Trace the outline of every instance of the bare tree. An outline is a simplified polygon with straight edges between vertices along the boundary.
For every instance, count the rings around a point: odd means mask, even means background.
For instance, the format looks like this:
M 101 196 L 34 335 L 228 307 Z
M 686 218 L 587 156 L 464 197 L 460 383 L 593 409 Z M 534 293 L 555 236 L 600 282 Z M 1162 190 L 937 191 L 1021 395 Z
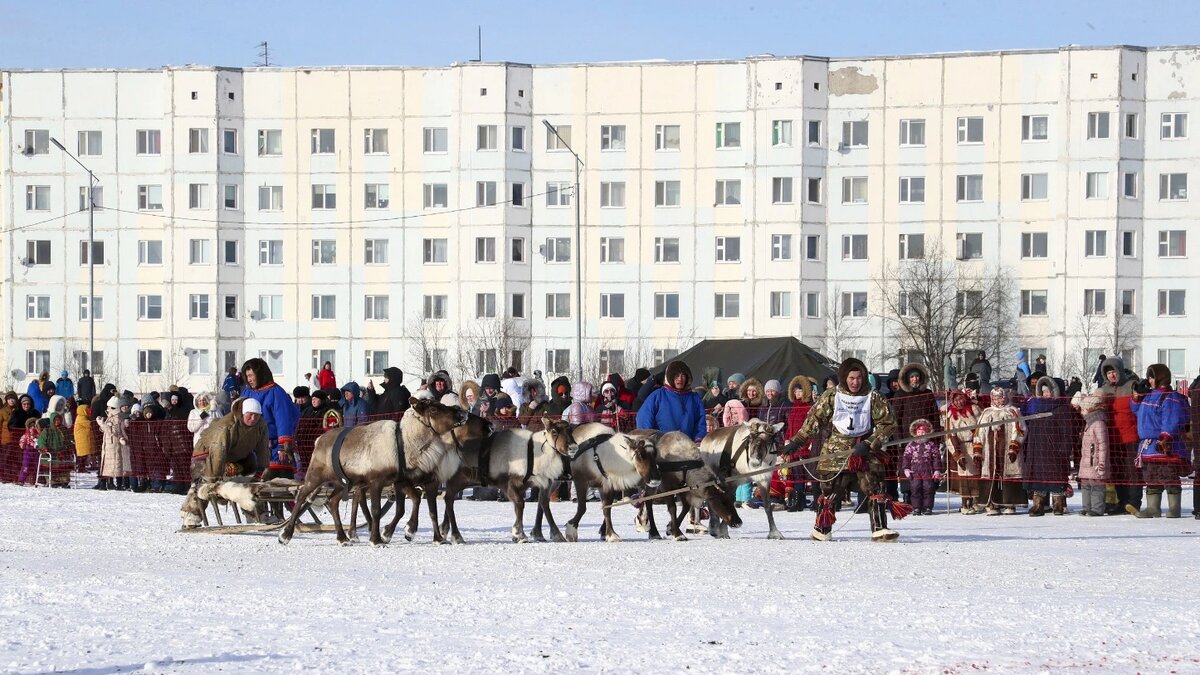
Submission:
M 490 372 L 497 372 L 513 364 L 513 352 L 528 354 L 532 341 L 527 328 L 517 321 L 507 318 L 492 318 L 479 320 L 462 326 L 457 342 L 456 357 L 457 371 L 464 377 L 470 375 L 478 376 Z
M 412 315 L 406 323 L 405 332 L 409 339 L 409 365 L 403 370 L 425 374 L 448 366 L 448 340 L 446 334 L 445 321 L 426 320 L 421 312 Z
M 823 354 L 836 361 L 842 360 L 846 353 L 856 351 L 861 335 L 861 323 L 854 315 L 853 298 L 848 299 L 850 306 L 843 308 L 841 285 L 835 285 L 830 290 L 827 298 L 824 325 L 824 334 L 821 341 Z

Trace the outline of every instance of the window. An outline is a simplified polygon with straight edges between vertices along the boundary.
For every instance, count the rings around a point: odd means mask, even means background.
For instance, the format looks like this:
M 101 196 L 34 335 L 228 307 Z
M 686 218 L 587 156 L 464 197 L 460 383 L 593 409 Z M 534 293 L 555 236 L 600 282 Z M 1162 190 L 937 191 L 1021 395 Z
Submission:
M 900 122 L 900 144 L 902 147 L 925 146 L 925 119 L 902 119 Z
M 283 295 L 259 295 L 258 311 L 262 320 L 275 321 L 279 321 L 283 320 Z
M 86 266 L 90 264 L 94 261 L 94 265 L 103 265 L 105 260 L 104 251 L 104 241 L 94 241 L 82 240 L 80 243 L 80 262 L 81 266 Z
M 1108 195 L 1108 172 L 1086 172 L 1086 179 L 1085 197 L 1088 199 L 1107 199 Z
M 258 189 L 258 206 L 260 211 L 281 211 L 283 208 L 283 186 L 260 186 Z
M 335 130 L 328 128 L 316 128 L 311 130 L 311 154 L 333 154 L 335 151 Z
M 331 349 L 313 349 L 311 352 L 311 368 L 318 371 L 327 360 L 336 368 L 336 351 Z
M 867 292 L 843 292 L 841 295 L 841 316 L 846 317 L 863 317 L 867 316 Z
M 981 144 L 983 141 L 983 117 L 960 117 L 957 121 L 957 142 L 960 144 Z
M 510 204 L 514 207 L 521 207 L 525 206 L 524 199 L 525 186 L 523 183 L 515 182 L 511 184 L 511 197 Z
M 328 210 L 336 208 L 336 187 L 332 184 L 313 184 L 311 187 L 311 206 L 313 210 Z
M 546 207 L 566 207 L 571 205 L 571 198 L 573 189 L 573 185 L 568 182 L 548 182 L 546 185 Z
M 546 318 L 570 318 L 570 293 L 548 293 L 546 296 Z
M 619 373 L 625 371 L 624 350 L 605 349 L 599 351 L 599 373 Z
M 572 133 L 571 125 L 559 125 L 546 129 L 546 151 L 567 151 L 571 143 Z
M 205 320 L 209 319 L 209 296 L 206 294 L 191 294 L 189 297 L 189 318 L 195 320 Z
M 792 120 L 774 120 L 772 123 L 772 147 L 791 147 L 792 143 Z
M 444 238 L 429 238 L 423 240 L 423 262 L 426 264 L 442 264 L 447 263 L 448 253 L 448 240 Z
M 1022 174 L 1021 179 L 1021 201 L 1035 201 L 1046 200 L 1048 197 L 1048 174 L 1042 173 L 1036 174 Z
M 1137 113 L 1125 113 L 1124 137 L 1127 139 L 1138 139 L 1138 119 L 1139 117 Z
M 804 295 L 805 311 L 805 318 L 820 318 L 821 314 L 821 294 L 818 292 L 806 292 Z
M 27 372 L 32 373 L 36 373 L 45 372 L 50 370 L 50 350 L 29 350 L 26 352 L 27 360 Z
M 867 254 L 868 237 L 866 234 L 842 235 L 842 260 L 856 260 L 860 261 L 867 260 L 868 252 Z
M 138 243 L 138 265 L 162 265 L 162 240 L 140 240 Z
M 960 260 L 976 260 L 983 258 L 982 233 L 956 233 L 957 258 Z
M 716 146 L 718 149 L 725 148 L 740 148 L 740 123 L 734 122 L 718 122 L 716 125 Z
M 906 291 L 902 291 L 898 293 L 897 313 L 899 317 L 914 317 L 917 313 L 917 304 L 916 293 Z
M 161 374 L 162 370 L 162 350 L 138 350 L 138 374 Z
M 336 241 L 325 239 L 314 239 L 311 243 L 311 263 L 314 265 L 331 265 L 336 264 Z
M 821 235 L 805 235 L 804 242 L 805 260 L 810 261 L 819 261 L 821 258 Z
M 1186 257 L 1186 230 L 1160 230 L 1158 234 L 1158 241 L 1159 257 Z
M 601 318 L 625 318 L 624 305 L 624 294 L 618 293 L 600 293 L 600 314 Z
M 238 295 L 225 295 L 223 298 L 223 318 L 230 320 L 236 320 L 239 316 L 239 304 Z
M 677 125 L 656 125 L 655 130 L 655 151 L 676 151 L 680 149 L 680 127 Z
M 718 319 L 725 318 L 738 318 L 740 313 L 740 298 L 738 293 L 717 293 L 713 296 L 715 301 L 714 318 Z
M 235 184 L 225 184 L 223 187 L 223 207 L 227 210 L 237 210 L 239 207 L 239 186 Z
M 773 234 L 771 237 L 771 261 L 790 261 L 792 258 L 792 234 Z
M 223 368 L 226 372 L 231 367 L 236 369 L 241 362 L 238 358 L 238 354 L 236 350 L 223 350 Z
M 522 319 L 526 318 L 526 312 L 525 293 L 515 293 L 510 295 L 510 313 L 512 318 L 517 319 Z
M 136 154 L 141 155 L 159 155 L 161 147 L 161 134 L 160 130 L 136 130 Z
M 482 151 L 493 151 L 497 149 L 497 129 L 496 125 L 477 125 L 477 150 Z
M 28 185 L 26 189 L 26 210 L 31 211 L 48 211 L 50 207 L 50 186 L 38 185 Z
M 162 319 L 162 295 L 137 295 L 138 317 L 139 320 L 158 320 Z
M 1163 317 L 1176 317 L 1185 315 L 1185 290 L 1173 290 L 1163 289 L 1158 291 L 1158 316 Z
M 139 210 L 162 210 L 162 189 L 161 185 L 139 185 L 137 188 Z
M 496 295 L 493 293 L 480 293 L 475 295 L 475 315 L 477 319 L 490 318 L 495 318 L 496 314 Z
M 1166 140 L 1183 139 L 1187 137 L 1187 123 L 1188 115 L 1185 113 L 1164 113 L 1161 117 L 1161 139 Z
M 1178 373 L 1185 373 L 1185 358 L 1186 350 L 1182 349 L 1157 349 L 1158 362 L 1167 366 L 1173 374 Z
M 716 258 L 716 262 L 740 262 L 740 237 L 719 236 L 715 238 Z
M 653 357 L 652 361 L 655 363 L 663 363 L 672 360 L 680 353 L 678 349 L 662 348 L 655 348 L 653 351 Z
M 282 153 L 282 130 L 278 129 L 260 129 L 258 132 L 258 156 L 280 156 Z
M 715 190 L 715 200 L 714 205 L 718 206 L 725 205 L 740 205 L 741 180 L 720 179 L 716 181 Z
M 230 155 L 238 155 L 238 133 L 236 129 L 224 129 L 222 132 L 222 153 Z
M 1098 315 L 1104 315 L 1106 312 L 1106 291 L 1102 289 L 1085 289 L 1084 294 L 1084 314 L 1089 316 Z
M 203 129 L 187 129 L 187 148 L 188 154 L 197 155 L 204 155 L 208 154 L 209 148 L 209 130 Z M 262 135 L 261 131 L 258 135 Z
M 808 120 L 806 127 L 806 143 L 810 146 L 822 146 L 821 120 Z
M 899 200 L 901 204 L 917 204 L 925 202 L 925 177 L 900 177 Z
M 365 184 L 364 205 L 364 209 L 387 209 L 389 205 L 389 184 L 384 183 L 378 184 Z
M 672 207 L 680 205 L 680 181 L 656 181 L 655 186 L 655 207 Z
M 956 201 L 961 202 L 978 202 L 983 200 L 983 176 L 978 174 L 972 175 L 958 175 L 956 181 Z
M 626 147 L 626 127 L 623 125 L 602 125 L 600 129 L 600 149 L 608 151 L 623 151 Z
M 1126 316 L 1130 316 L 1135 315 L 1135 302 L 1136 294 L 1134 289 L 1124 289 L 1120 291 L 1121 305 L 1121 315 Z
M 1089 230 L 1085 232 L 1085 257 L 1107 257 L 1107 232 L 1102 230 Z
M 448 204 L 448 188 L 447 184 L 423 184 L 423 208 L 427 209 L 436 208 L 445 208 Z
M 513 151 L 524 152 L 526 149 L 525 141 L 526 135 L 526 128 L 523 126 L 515 126 L 511 128 L 511 147 Z
M 1035 141 L 1043 141 L 1048 140 L 1048 116 L 1044 115 L 1026 115 L 1022 117 L 1022 140 L 1026 142 Z
M 844 147 L 866 147 L 868 144 L 868 122 L 865 120 L 857 121 L 845 121 L 842 125 L 842 136 L 841 145 Z
M 375 265 L 384 265 L 388 264 L 388 239 L 366 239 L 364 242 L 364 264 Z
M 364 350 L 364 366 L 366 375 L 374 377 L 381 376 L 383 372 L 388 366 L 390 359 L 389 351 L 385 350 Z
M 87 296 L 79 296 L 79 317 L 80 321 L 86 321 L 93 320 L 98 321 L 103 320 L 103 298 L 99 296 L 94 296 L 90 298 Z M 94 310 L 94 319 L 92 314 Z
M 863 176 L 857 176 L 855 177 L 844 177 L 842 180 L 842 204 L 867 204 L 867 177 Z
M 624 182 L 600 182 L 600 204 L 601 208 L 625 208 L 625 195 L 626 191 Z
M 475 240 L 475 263 L 494 263 L 496 260 L 496 241 L 494 237 L 477 237 Z
M 50 296 L 46 295 L 27 295 L 27 307 L 26 318 L 33 320 L 47 320 L 51 318 L 50 313 Z
M 654 318 L 660 318 L 677 319 L 679 316 L 679 295 L 676 293 L 654 293 Z
M 423 128 L 423 153 L 446 153 L 448 150 L 448 132 L 447 128 Z
M 654 241 L 655 249 L 654 259 L 656 263 L 678 263 L 680 259 L 679 256 L 679 239 L 672 237 L 656 237 Z
M 336 318 L 336 295 L 311 295 L 311 318 L 314 320 L 332 320 Z
M 1187 181 L 1188 175 L 1185 173 L 1173 173 L 1169 174 L 1160 174 L 1160 200 L 1187 200 Z
M 476 206 L 494 206 L 496 203 L 496 181 L 476 181 Z
M 600 237 L 600 263 L 624 263 L 624 238 L 620 237 Z
M 982 291 L 960 291 L 956 293 L 956 311 L 959 316 L 965 316 L 978 317 L 982 315 Z
M 770 318 L 791 318 L 791 292 L 785 291 L 772 291 L 769 295 L 769 314 Z
M 259 265 L 283 265 L 283 240 L 259 240 Z
M 189 184 L 188 188 L 189 200 L 189 209 L 205 209 L 209 208 L 209 199 L 208 194 L 209 190 L 209 186 L 205 184 Z
M 899 234 L 899 259 L 920 259 L 924 258 L 924 234 Z
M 1048 258 L 1048 234 L 1044 232 L 1026 232 L 1021 234 L 1021 257 L 1029 259 Z
M 188 374 L 196 374 L 205 375 L 210 373 L 210 367 L 209 350 L 205 349 L 193 349 L 188 355 Z
M 364 154 L 388 154 L 388 129 L 384 128 L 368 128 L 364 130 Z
M 80 156 L 98 156 L 102 154 L 102 131 L 87 130 L 89 131 L 79 131 L 77 135 L 77 154 Z
M 49 154 L 49 130 L 41 129 L 29 129 L 25 131 L 25 153 L 32 155 L 44 155 Z
M 1134 172 L 1127 172 L 1122 174 L 1123 196 L 1127 199 L 1137 199 L 1138 195 L 1138 173 Z
M 819 177 L 810 177 L 806 179 L 806 202 L 812 204 L 821 204 L 821 189 L 822 179 Z
M 1048 306 L 1046 290 L 1021 290 L 1021 303 L 1020 312 L 1021 316 L 1048 316 L 1047 308 Z
M 564 373 L 568 371 L 570 367 L 570 350 L 566 349 L 550 349 L 546 351 L 546 368 L 549 373 Z
M 189 264 L 193 265 L 210 264 L 211 262 L 210 241 L 205 239 L 193 239 L 189 241 Z
M 790 177 L 772 177 L 772 203 L 777 204 L 791 204 L 793 201 L 792 193 L 793 185 L 793 179 Z M 721 194 L 720 181 L 718 181 L 718 188 L 717 193 L 719 201 Z M 738 181 L 738 191 L 740 194 L 740 181 Z
M 1136 248 L 1137 234 L 1135 231 L 1121 231 L 1121 256 L 1133 258 L 1137 256 Z
M 552 263 L 570 262 L 571 258 L 571 238 L 561 237 L 558 238 L 547 238 L 543 251 L 543 254 L 547 262 Z
M 1109 112 L 1089 112 L 1087 120 L 1087 139 L 1105 139 L 1109 138 Z
M 526 261 L 525 252 L 525 240 L 522 236 L 521 238 L 514 238 L 510 239 L 510 261 L 516 263 L 522 263 Z

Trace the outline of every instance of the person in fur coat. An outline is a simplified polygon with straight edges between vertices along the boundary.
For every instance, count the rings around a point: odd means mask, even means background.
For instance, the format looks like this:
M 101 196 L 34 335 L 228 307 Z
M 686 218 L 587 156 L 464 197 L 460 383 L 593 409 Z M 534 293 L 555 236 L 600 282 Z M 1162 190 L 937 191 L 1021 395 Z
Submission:
M 760 409 L 766 404 L 764 388 L 761 382 L 756 378 L 751 377 L 745 380 L 740 386 L 738 390 L 738 400 L 740 400 L 747 410 L 749 418 L 759 417 Z
M 977 431 L 982 441 L 982 459 L 980 469 L 980 504 L 985 505 L 988 515 L 1015 514 L 1017 506 L 1026 506 L 1027 500 L 1022 484 L 1022 475 L 1020 459 L 1024 431 L 1019 421 L 1020 411 L 1009 402 L 1009 391 L 1001 387 L 994 387 L 990 395 L 990 405 L 980 413 L 979 423 L 992 425 Z
M 914 438 L 905 447 L 902 457 L 902 473 L 910 482 L 912 491 L 911 502 L 915 515 L 932 515 L 936 485 L 941 479 L 945 468 L 942 444 L 932 438 L 920 439 L 933 431 L 932 423 L 924 419 L 917 419 L 909 426 L 909 435 Z
M 458 406 L 465 410 L 471 410 L 480 397 L 481 389 L 477 382 L 468 379 L 463 381 L 460 385 L 458 391 Z
M 971 391 L 963 389 L 949 392 L 948 401 L 943 407 L 945 430 L 949 432 L 945 438 L 946 450 L 950 459 L 950 490 L 960 493 L 961 499 L 960 512 L 968 516 L 984 511 L 975 504 L 980 491 L 979 479 L 982 456 L 982 446 L 976 430 L 953 431 L 961 427 L 969 427 L 977 424 L 980 411 Z
M 1085 422 L 1077 468 L 1083 503 L 1081 516 L 1105 516 L 1105 500 L 1109 450 L 1108 416 L 1102 398 L 1095 394 L 1086 396 L 1079 392 L 1073 396 L 1071 403 L 1082 415 Z

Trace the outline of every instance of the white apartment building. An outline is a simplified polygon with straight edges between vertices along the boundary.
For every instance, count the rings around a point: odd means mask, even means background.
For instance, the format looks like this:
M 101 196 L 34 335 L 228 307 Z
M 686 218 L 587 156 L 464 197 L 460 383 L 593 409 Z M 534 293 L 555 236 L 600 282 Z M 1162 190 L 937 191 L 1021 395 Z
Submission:
M 1186 184 L 1200 152 L 1189 118 L 1200 113 L 1200 48 L 1072 47 L 1054 50 L 847 59 L 758 57 L 734 61 L 531 65 L 471 62 L 443 68 L 367 67 L 0 71 L 0 207 L 3 358 L 9 379 L 86 364 L 88 313 L 95 310 L 97 369 L 124 386 L 152 388 L 175 382 L 197 389 L 215 386 L 223 368 L 260 354 L 289 385 L 328 359 L 343 379 L 369 380 L 393 364 L 414 378 L 443 365 L 461 378 L 516 364 L 525 371 L 568 372 L 576 367 L 575 257 L 582 261 L 583 363 L 589 374 L 654 363 L 703 338 L 793 335 L 825 349 L 833 311 L 854 335 L 835 350 L 864 356 L 876 369 L 895 366 L 902 348 L 888 335 L 873 277 L 938 240 L 961 265 L 1008 269 L 1020 294 L 1014 344 L 1059 362 L 1100 346 L 1080 335 L 1081 317 L 1129 322 L 1140 335 L 1132 366 L 1164 360 L 1180 378 L 1199 367 L 1200 274 L 1190 269 L 1187 241 L 1193 223 Z M 97 175 L 95 243 L 88 251 L 87 174 L 49 141 L 56 138 Z M 574 158 L 543 126 L 554 124 L 583 161 L 581 195 L 573 194 Z M 88 253 L 95 254 L 95 301 L 88 301 Z M 575 198 L 582 199 L 582 242 L 575 242 Z M 998 374 L 1012 366 L 1010 353 L 993 357 Z

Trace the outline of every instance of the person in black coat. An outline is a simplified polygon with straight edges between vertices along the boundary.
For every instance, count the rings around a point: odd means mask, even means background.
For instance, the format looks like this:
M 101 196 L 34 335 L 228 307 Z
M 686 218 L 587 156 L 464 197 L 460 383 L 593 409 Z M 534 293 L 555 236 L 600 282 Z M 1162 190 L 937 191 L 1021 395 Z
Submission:
M 95 382 L 89 370 L 85 369 L 76 384 L 76 399 L 81 402 L 85 401 L 89 402 L 95 397 L 96 393 Z
M 365 389 L 367 402 L 372 414 L 403 414 L 410 406 L 409 401 L 412 395 L 403 384 L 403 373 L 398 367 L 389 367 L 384 370 L 384 380 L 382 384 L 382 393 L 376 393 L 373 382 L 369 381 Z

